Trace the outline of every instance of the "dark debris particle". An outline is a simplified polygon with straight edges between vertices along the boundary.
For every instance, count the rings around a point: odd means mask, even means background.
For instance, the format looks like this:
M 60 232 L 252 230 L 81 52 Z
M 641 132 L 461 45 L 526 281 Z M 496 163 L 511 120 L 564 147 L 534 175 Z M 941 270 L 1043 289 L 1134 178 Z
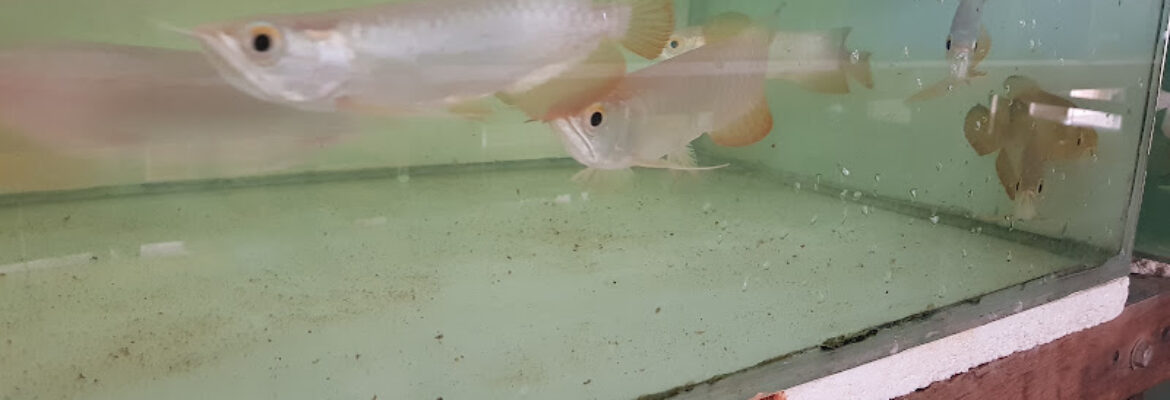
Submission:
M 583 382 L 583 385 L 589 385 L 592 381 L 591 379 L 587 379 L 587 380 Z
M 361 355 L 360 352 L 359 354 L 355 354 L 355 360 L 360 359 Z
M 434 339 L 438 340 L 442 340 L 444 337 L 445 336 L 441 333 L 434 337 Z
M 655 312 L 656 314 L 661 312 L 661 307 L 657 307 L 655 310 Z

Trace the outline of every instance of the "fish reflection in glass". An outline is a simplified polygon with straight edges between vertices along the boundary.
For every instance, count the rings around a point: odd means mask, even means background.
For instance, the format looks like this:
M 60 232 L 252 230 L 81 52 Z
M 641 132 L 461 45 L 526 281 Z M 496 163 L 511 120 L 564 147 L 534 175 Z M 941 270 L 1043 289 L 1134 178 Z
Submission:
M 987 74 L 976 69 L 980 63 L 986 59 L 991 49 L 991 38 L 982 23 L 982 12 L 987 0 L 961 0 L 954 16 L 945 44 L 948 76 L 942 80 L 925 88 L 906 99 L 907 103 L 918 102 L 946 95 L 954 89 L 956 85 L 969 83 L 971 79 Z
M 161 169 L 223 168 L 222 162 L 236 168 L 246 165 L 266 171 L 279 170 L 301 161 L 304 155 L 358 134 L 358 123 L 342 115 L 310 113 L 254 99 L 226 83 L 200 53 L 168 49 L 88 43 L 56 43 L 0 49 L 0 190 L 54 190 L 92 183 L 102 171 L 95 167 L 101 158 L 124 166 L 130 160 Z
M 846 48 L 846 42 L 852 28 L 845 27 L 819 31 L 776 31 L 770 45 L 767 78 L 792 82 L 811 92 L 827 94 L 846 94 L 850 92 L 849 80 L 853 79 L 864 87 L 872 89 L 874 85 L 870 64 L 871 52 Z M 707 42 L 702 27 L 689 27 L 678 30 L 671 38 L 659 59 L 663 60 L 675 57 L 703 46 Z
M 704 27 L 707 44 L 697 49 L 630 74 L 605 98 L 577 113 L 551 122 L 573 158 L 586 166 L 588 170 L 621 170 L 638 167 L 684 170 L 705 169 L 695 165 L 689 144 L 706 132 L 715 144 L 723 146 L 746 146 L 762 140 L 771 131 L 773 120 L 764 92 L 768 53 L 772 32 L 740 14 L 725 14 L 717 17 Z M 587 177 L 587 173 L 576 178 Z
M 1065 162 L 1086 159 L 1096 154 L 1099 136 L 1094 129 L 1070 124 L 1034 113 L 1037 105 L 1062 108 L 1068 110 L 1076 109 L 1077 105 L 1067 99 L 1042 90 L 1034 80 L 1018 75 L 1007 78 L 1004 83 L 1007 92 L 1004 96 L 992 95 L 990 106 L 976 105 L 969 110 L 964 125 L 965 137 L 976 153 L 982 155 L 998 152 L 995 164 L 998 178 L 1006 194 L 1014 203 L 1014 219 L 1027 220 L 1037 217 L 1037 204 L 1043 199 L 1046 173 L 1054 162 Z
M 320 13 L 260 16 L 196 27 L 194 34 L 225 77 L 237 87 L 261 99 L 311 110 L 328 111 L 338 110 L 383 115 L 453 115 L 479 119 L 491 112 L 489 98 L 499 93 L 510 94 L 526 92 L 567 71 L 604 47 L 619 45 L 650 60 L 660 55 L 675 24 L 671 0 L 433 0 L 379 5 Z

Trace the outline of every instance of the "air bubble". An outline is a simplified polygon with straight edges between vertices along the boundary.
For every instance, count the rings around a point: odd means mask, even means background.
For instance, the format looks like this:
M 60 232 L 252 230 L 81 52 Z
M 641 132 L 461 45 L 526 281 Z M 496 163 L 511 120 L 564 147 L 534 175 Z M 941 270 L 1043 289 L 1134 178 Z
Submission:
M 862 196 L 862 193 L 859 191 L 855 191 L 853 194 L 853 198 L 856 202 L 856 200 L 860 200 Z
M 860 60 L 861 56 L 859 50 L 854 49 L 850 54 L 850 60 L 852 64 L 856 64 L 861 61 Z
M 842 168 L 841 171 L 842 175 L 846 176 L 846 177 L 850 176 L 851 172 L 846 168 Z
M 918 190 L 915 188 L 913 189 L 911 189 L 909 193 L 910 193 L 912 199 L 916 199 L 918 194 Z
M 931 223 L 936 225 L 939 223 L 940 219 L 941 218 L 937 215 L 933 215 L 935 216 L 931 216 L 929 220 L 931 221 Z

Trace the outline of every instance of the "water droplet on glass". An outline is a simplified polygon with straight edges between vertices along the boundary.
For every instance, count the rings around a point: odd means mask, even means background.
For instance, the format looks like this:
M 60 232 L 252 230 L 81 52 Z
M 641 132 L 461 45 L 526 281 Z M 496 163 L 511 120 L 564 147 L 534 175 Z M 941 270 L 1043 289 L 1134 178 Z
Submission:
M 1010 251 L 1009 250 L 1006 257 L 1006 261 L 1009 262 L 1011 262 L 1013 258 L 1013 253 Z
M 909 58 L 910 54 L 910 50 L 908 46 L 904 46 L 903 51 L 904 57 L 905 57 Z
M 1018 21 L 1021 27 L 1021 28 L 1025 28 L 1027 26 L 1027 22 L 1026 21 L 1021 19 L 1021 20 Z
M 1058 61 L 1059 65 L 1064 66 L 1066 63 L 1065 59 L 1063 58 L 1059 58 Z
M 961 253 L 963 258 L 969 257 L 968 256 L 968 251 L 966 249 L 962 249 L 962 251 Z
M 849 193 L 848 189 L 844 189 L 839 195 L 839 198 L 843 200 L 847 197 Z
M 1030 21 L 1032 29 L 1033 27 L 1034 29 L 1037 23 L 1036 19 L 1033 19 Z
M 860 200 L 862 196 L 862 193 L 859 191 L 855 191 L 853 194 L 853 198 L 856 202 L 856 200 Z
M 910 190 L 910 194 L 912 199 L 916 199 L 917 197 L 918 192 L 916 188 Z
M 943 164 L 940 162 L 936 164 L 936 171 L 941 172 L 943 168 Z
M 861 56 L 859 50 L 854 49 L 850 54 L 850 60 L 852 64 L 856 64 L 861 61 L 860 60 Z
M 802 186 L 800 182 L 795 182 L 794 184 L 794 188 L 796 191 L 800 191 Z
M 924 86 L 924 84 L 921 78 L 916 78 L 916 83 L 919 88 L 925 87 Z
M 1036 49 L 1037 45 L 1037 44 L 1036 40 L 1032 39 L 1030 40 L 1029 41 L 1029 49 L 1033 49 L 1032 50 Z
M 982 128 L 982 121 L 980 120 L 976 120 L 975 123 L 975 129 L 978 130 Z
M 810 225 L 815 225 L 819 217 L 819 215 L 814 215 L 810 220 Z
M 842 175 L 846 176 L 846 177 L 850 175 L 850 171 L 846 168 L 842 168 L 841 171 Z
M 875 174 L 874 178 L 875 182 L 880 182 L 881 180 L 881 175 L 879 174 Z
M 935 215 L 931 217 L 930 218 L 931 223 L 936 225 L 939 223 L 940 219 L 940 217 L 936 215 Z
M 867 204 L 866 206 L 862 206 L 862 213 L 865 215 L 869 215 L 870 213 L 870 209 Z

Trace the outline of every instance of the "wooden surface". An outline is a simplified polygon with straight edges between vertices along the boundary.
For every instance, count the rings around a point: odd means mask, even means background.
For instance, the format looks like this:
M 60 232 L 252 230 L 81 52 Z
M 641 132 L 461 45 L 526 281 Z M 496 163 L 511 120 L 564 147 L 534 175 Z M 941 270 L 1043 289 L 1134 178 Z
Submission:
M 1170 279 L 1133 277 L 1131 281 L 1130 302 L 1123 314 L 1111 322 L 1065 337 L 1054 342 L 989 363 L 901 398 L 906 400 L 961 399 L 1098 399 L 1102 400 L 1130 398 L 1170 378 Z

